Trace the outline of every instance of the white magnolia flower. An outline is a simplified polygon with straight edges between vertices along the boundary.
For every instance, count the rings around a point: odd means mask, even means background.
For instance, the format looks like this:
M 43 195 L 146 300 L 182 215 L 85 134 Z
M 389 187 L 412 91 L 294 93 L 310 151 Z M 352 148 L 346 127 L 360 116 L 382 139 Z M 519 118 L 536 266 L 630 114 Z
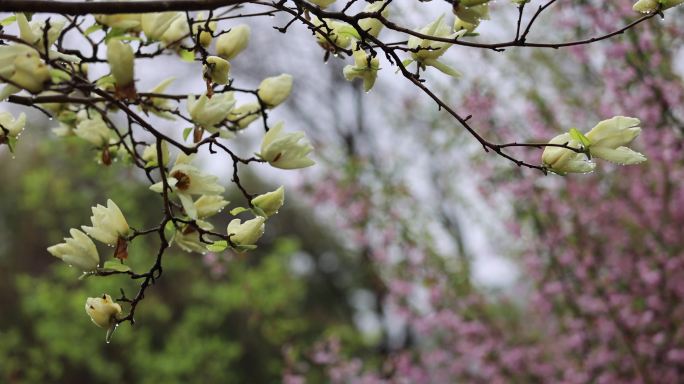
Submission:
M 363 50 L 355 50 L 353 56 L 355 65 L 348 65 L 344 67 L 343 72 L 344 77 L 349 81 L 358 78 L 363 79 L 364 87 L 364 91 L 369 91 L 373 86 L 376 80 L 379 67 L 379 59 L 376 57 L 372 57 Z
M 265 78 L 260 84 L 258 90 L 258 95 L 261 101 L 269 108 L 274 108 L 286 100 L 291 92 L 293 84 L 293 77 L 288 74 L 282 74 L 278 76 Z
M 2 93 L 2 99 L 17 92 L 21 89 L 25 89 L 33 93 L 38 93 L 44 89 L 45 83 L 49 81 L 50 75 L 47 65 L 41 60 L 38 52 L 34 49 L 28 46 L 22 44 L 6 45 L 0 46 L 0 76 L 9 80 L 9 84 Z
M 247 48 L 249 42 L 251 31 L 249 26 L 242 24 L 229 29 L 230 31 L 218 37 L 216 47 L 217 54 L 227 60 L 231 60 L 234 58 L 245 49 Z
M 16 120 L 11 113 L 7 112 L 0 112 L 0 137 L 17 137 L 23 130 L 25 126 L 26 120 L 26 115 L 22 112 Z
M 218 128 L 217 127 L 221 122 L 227 119 L 229 114 L 235 105 L 234 93 L 230 92 L 226 93 L 218 94 L 209 99 L 204 93 L 200 98 L 196 100 L 194 95 L 190 95 L 187 100 L 187 108 L 194 123 L 199 126 L 211 132 L 215 132 Z
M 375 18 L 365 18 L 360 20 L 359 21 L 359 25 L 363 30 L 368 32 L 371 36 L 377 37 L 384 26 L 384 24 L 379 20 Z M 378 12 L 382 9 L 381 15 L 386 18 L 389 16 L 389 6 L 385 6 L 386 2 L 384 1 L 378 1 L 374 3 L 370 3 L 364 8 L 363 12 L 368 13 L 373 13 Z
M 284 202 L 284 188 L 285 187 L 281 186 L 274 191 L 263 194 L 256 197 L 251 201 L 252 205 L 262 210 L 267 217 L 276 214 L 281 207 L 283 206 Z
M 231 67 L 230 63 L 226 60 L 220 57 L 216 56 L 209 56 L 206 60 L 207 64 L 203 66 L 203 71 L 205 78 L 209 79 L 215 83 L 220 84 L 227 84 L 229 80 L 229 74 Z
M 110 295 L 104 294 L 100 297 L 92 298 L 87 298 L 85 306 L 86 313 L 90 316 L 92 321 L 99 327 L 108 328 L 114 323 L 118 314 L 122 312 L 121 306 L 113 301 Z
M 230 121 L 235 123 L 240 129 L 244 129 L 250 124 L 261 117 L 261 105 L 257 102 L 243 104 L 233 109 L 230 113 L 228 117 Z
M 198 213 L 191 196 L 196 195 L 217 195 L 223 193 L 225 189 L 220 183 L 216 176 L 205 174 L 195 167 L 190 164 L 194 157 L 180 153 L 167 179 L 170 188 L 177 194 L 186 213 L 190 217 L 194 219 L 198 219 Z M 153 191 L 159 193 L 163 193 L 163 182 L 159 182 L 149 187 Z
M 570 149 L 552 146 L 546 146 L 542 155 L 542 162 L 545 167 L 551 171 L 558 174 L 577 173 L 587 173 L 593 171 L 595 167 L 595 163 L 589 160 L 585 154 L 576 152 Z M 572 139 L 569 133 L 565 133 L 555 137 L 549 141 L 549 144 L 556 144 L 561 145 L 566 144 L 570 147 L 580 149 L 580 143 Z
M 224 200 L 223 196 L 219 195 L 204 195 L 197 199 L 194 203 L 198 218 L 205 218 L 210 217 L 220 212 L 223 208 L 229 204 L 229 201 Z
M 284 123 L 278 123 L 266 133 L 262 141 L 260 157 L 276 168 L 287 169 L 292 169 L 303 168 L 314 165 L 316 163 L 306 156 L 314 149 L 306 137 L 304 132 L 300 131 L 287 133 L 283 132 Z
M 459 72 L 438 60 L 452 44 L 447 42 L 437 41 L 429 39 L 422 39 L 415 36 L 410 36 L 408 42 L 408 47 L 412 50 L 411 55 L 413 60 L 424 66 L 432 66 L 444 73 L 454 77 L 460 76 Z M 447 39 L 452 39 L 461 36 L 467 32 L 464 30 L 452 33 L 451 29 L 444 21 L 444 15 L 441 15 L 439 18 L 418 31 L 420 34 Z
M 264 233 L 265 229 L 265 222 L 266 218 L 260 216 L 242 223 L 240 219 L 235 219 L 230 222 L 227 227 L 227 232 L 232 242 L 237 245 L 254 245 Z
M 93 241 L 84 233 L 77 229 L 70 229 L 71 238 L 64 238 L 65 242 L 51 246 L 46 250 L 53 255 L 66 263 L 74 266 L 84 271 L 90 271 L 96 269 L 99 263 L 99 254 Z
M 610 119 L 599 122 L 596 126 L 589 131 L 586 135 L 590 142 L 589 146 L 591 155 L 594 157 L 610 161 L 614 163 L 627 165 L 636 164 L 646 161 L 646 157 L 642 154 L 626 147 L 639 135 L 641 131 L 639 119 L 621 116 L 617 116 Z
M 118 39 L 112 38 L 107 44 L 107 60 L 110 66 L 112 74 L 116 82 L 117 87 L 124 88 L 131 85 L 134 80 L 134 53 L 132 47 Z
M 111 131 L 100 114 L 92 111 L 89 113 L 84 110 L 78 113 L 78 119 L 80 120 L 73 132 L 77 136 L 89 142 L 98 148 L 107 145 L 111 137 Z
M 180 18 L 184 17 L 181 12 L 163 12 L 161 13 L 149 13 L 141 15 L 141 22 L 142 30 L 147 38 L 150 40 L 156 41 L 160 40 L 166 31 L 170 28 L 171 24 Z
M 124 216 L 117 205 L 109 198 L 106 207 L 98 204 L 96 207 L 92 207 L 93 216 L 91 216 L 92 227 L 83 226 L 82 229 L 89 235 L 95 239 L 103 243 L 114 246 L 122 239 L 125 239 L 129 233 L 129 226 Z

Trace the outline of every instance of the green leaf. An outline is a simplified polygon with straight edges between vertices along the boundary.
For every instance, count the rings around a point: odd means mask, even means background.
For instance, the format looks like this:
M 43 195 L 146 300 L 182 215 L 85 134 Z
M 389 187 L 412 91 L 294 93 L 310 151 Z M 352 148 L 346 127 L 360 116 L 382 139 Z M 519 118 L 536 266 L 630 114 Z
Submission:
M 50 69 L 49 72 L 53 83 L 58 83 L 62 81 L 68 81 L 72 78 L 71 77 L 67 72 L 60 70 L 54 69 Z
M 571 138 L 580 143 L 584 147 L 589 147 L 591 143 L 591 141 L 583 134 L 578 130 L 575 128 L 571 128 L 569 131 L 569 136 L 570 134 Z
M 184 140 L 187 140 L 191 132 L 193 131 L 194 127 L 189 127 L 184 129 L 182 135 Z
M 195 54 L 193 50 L 180 49 L 178 52 L 180 56 L 181 59 L 188 62 L 193 62 L 195 59 Z
M 14 15 L 12 15 L 0 21 L 0 25 L 4 27 L 4 26 L 8 26 L 15 22 L 16 20 L 16 16 Z
M 206 246 L 207 250 L 211 252 L 221 252 L 225 250 L 228 246 L 228 242 L 224 240 L 220 240 Z
M 96 23 L 87 28 L 84 32 L 84 35 L 88 36 L 89 35 L 96 31 L 101 30 L 103 29 L 102 25 Z
M 110 261 L 106 261 L 103 266 L 103 269 L 107 270 L 111 270 L 119 272 L 129 272 L 131 268 L 127 265 L 119 263 L 121 262 L 111 260 Z
M 229 212 L 232 216 L 234 216 L 238 215 L 238 214 L 248 210 L 247 208 L 243 207 L 237 207 L 233 209 Z

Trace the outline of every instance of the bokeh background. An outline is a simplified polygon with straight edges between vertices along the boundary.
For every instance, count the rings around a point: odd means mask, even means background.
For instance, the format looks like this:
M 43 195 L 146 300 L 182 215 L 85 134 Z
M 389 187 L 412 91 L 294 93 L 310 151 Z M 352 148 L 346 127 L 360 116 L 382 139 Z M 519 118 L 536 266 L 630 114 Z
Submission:
M 322 52 L 306 28 L 293 26 L 285 36 L 270 27 L 287 22 L 279 17 L 244 20 L 253 28 L 251 47 L 231 64 L 238 86 L 255 87 L 262 78 L 284 72 L 295 75 L 295 90 L 289 101 L 272 114 L 273 122 L 283 118 L 291 129 L 304 129 L 315 143 L 317 168 L 279 173 L 259 168 L 243 177 L 251 190 L 266 192 L 286 184 L 286 206 L 270 222 L 257 250 L 248 254 L 190 254 L 174 248 L 164 260 L 164 273 L 138 308 L 136 326 L 120 326 L 109 345 L 84 312 L 85 297 L 136 291 L 135 283 L 118 277 L 78 279 L 79 274 L 45 252 L 48 246 L 61 241 L 68 229 L 87 223 L 91 206 L 114 198 L 134 228 L 152 227 L 160 218 L 160 198 L 149 191 L 142 175 L 117 162 L 106 168 L 96 162 L 97 154 L 78 138 L 57 139 L 50 131 L 57 124 L 34 112 L 14 154 L 0 148 L 0 383 L 329 383 L 676 383 L 684 380 L 684 150 L 681 143 L 684 130 L 684 9 L 676 8 L 616 38 L 592 45 L 558 50 L 520 48 L 497 52 L 452 47 L 444 59 L 464 73 L 460 81 L 427 72 L 428 85 L 456 107 L 491 141 L 543 141 L 574 126 L 585 132 L 599 121 L 619 114 L 641 118 L 643 133 L 634 145 L 650 159 L 644 166 L 618 167 L 603 163 L 593 175 L 544 176 L 482 151 L 474 140 L 384 62 L 376 87 L 368 94 L 342 78 L 343 61 L 334 57 L 324 64 Z M 571 40 L 613 31 L 637 18 L 628 0 L 559 2 L 540 21 L 528 40 L 548 42 Z M 171 93 L 202 90 L 198 66 L 163 57 L 160 63 L 137 62 L 136 71 L 142 90 L 176 74 Z M 492 20 L 483 22 L 478 39 L 489 42 L 513 38 L 517 9 L 506 1 L 492 3 Z M 392 18 L 417 28 L 451 9 L 446 2 L 405 2 L 392 9 Z M 203 166 L 226 181 L 231 208 L 244 203 L 228 181 L 232 171 L 225 162 L 204 155 Z M 135 241 L 128 258 L 134 270 L 147 268 L 153 261 L 157 244 Z M 255 129 L 232 141 L 240 154 L 256 152 L 260 135 Z M 182 128 L 159 120 L 160 127 L 180 138 Z M 537 163 L 541 152 L 525 150 L 515 154 Z M 231 219 L 226 214 L 215 221 L 219 229 Z M 30 112 L 3 102 L 0 109 Z M 92 66 L 92 77 L 108 69 Z

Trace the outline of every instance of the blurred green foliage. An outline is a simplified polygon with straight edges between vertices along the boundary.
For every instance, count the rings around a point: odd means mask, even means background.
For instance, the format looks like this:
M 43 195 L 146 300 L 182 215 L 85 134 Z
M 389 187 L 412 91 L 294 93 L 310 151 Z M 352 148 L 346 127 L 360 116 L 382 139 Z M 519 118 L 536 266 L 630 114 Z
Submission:
M 45 247 L 61 241 L 69 228 L 87 224 L 91 206 L 111 198 L 117 202 L 133 227 L 141 229 L 156 225 L 160 198 L 147 190 L 143 176 L 117 164 L 106 168 L 96 163 L 94 153 L 73 138 L 65 141 L 35 140 L 22 136 L 15 159 L 4 149 L 0 154 L 4 177 L 0 190 L 0 291 L 0 383 L 101 383 L 124 382 L 147 383 L 266 383 L 280 382 L 286 354 L 305 355 L 313 344 L 330 333 L 341 334 L 349 345 L 361 345 L 362 341 L 353 327 L 353 311 L 347 300 L 347 292 L 363 283 L 357 280 L 354 263 L 340 256 L 343 252 L 333 237 L 308 214 L 299 210 L 292 203 L 270 222 L 269 230 L 256 252 L 242 255 L 224 253 L 211 258 L 174 249 L 165 255 L 163 276 L 147 292 L 136 313 L 137 325 L 121 324 L 110 345 L 104 342 L 105 331 L 92 323 L 84 311 L 85 298 L 107 293 L 118 298 L 122 288 L 129 298 L 136 294 L 138 282 L 119 276 L 78 278 L 79 273 L 47 253 Z M 155 235 L 138 239 L 130 246 L 129 265 L 136 271 L 145 271 L 154 261 L 158 240 Z M 325 252 L 337 254 L 341 263 L 335 271 L 319 270 L 317 256 Z M 296 257 L 308 259 L 313 267 L 308 271 L 294 273 L 292 260 Z M 113 249 L 99 246 L 102 261 L 110 259 Z M 250 177 L 249 182 L 256 188 L 268 189 Z M 228 196 L 230 200 L 239 201 L 240 196 Z

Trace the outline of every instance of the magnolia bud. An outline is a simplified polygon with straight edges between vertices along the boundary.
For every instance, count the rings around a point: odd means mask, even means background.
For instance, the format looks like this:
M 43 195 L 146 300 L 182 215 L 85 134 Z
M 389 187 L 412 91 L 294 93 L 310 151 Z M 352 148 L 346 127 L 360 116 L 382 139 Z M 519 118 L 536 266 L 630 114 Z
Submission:
M 585 154 L 576 152 L 570 149 L 554 146 L 546 146 L 542 155 L 542 161 L 543 165 L 553 172 L 563 175 L 567 173 L 585 173 L 593 171 L 596 164 L 588 160 Z M 574 148 L 580 144 L 573 140 L 568 133 L 564 133 L 555 137 L 549 141 L 549 144 L 557 144 L 561 145 L 566 144 Z
M 293 169 L 309 167 L 316 163 L 306 156 L 313 150 L 313 148 L 303 132 L 300 131 L 288 133 L 283 132 L 284 126 L 281 121 L 268 131 L 262 140 L 260 157 L 269 163 L 273 167 L 284 169 Z
M 265 228 L 265 222 L 266 218 L 260 216 L 242 223 L 240 219 L 235 219 L 230 222 L 227 227 L 227 232 L 232 242 L 237 245 L 254 245 L 260 237 L 264 234 Z
M 11 113 L 7 112 L 0 112 L 0 137 L 17 137 L 23 130 L 25 126 L 26 120 L 26 115 L 22 112 L 16 120 Z
M 141 17 L 141 23 L 143 31 L 148 40 L 159 41 L 167 30 L 168 30 L 172 23 L 178 19 L 183 17 L 182 13 L 178 12 L 165 12 L 161 13 L 153 13 L 143 14 Z
M 94 298 L 87 298 L 85 309 L 87 313 L 91 318 L 92 321 L 99 327 L 108 328 L 115 322 L 117 315 L 122 312 L 121 306 L 113 301 L 110 295 L 103 294 L 103 296 Z
M 220 212 L 223 208 L 229 204 L 222 196 L 218 195 L 203 195 L 198 199 L 194 203 L 198 218 L 204 218 L 212 216 Z
M 259 86 L 258 91 L 258 95 L 261 101 L 269 108 L 274 108 L 287 99 L 291 92 L 293 83 L 293 79 L 291 75 L 287 74 L 281 74 L 281 75 L 264 79 Z
M 250 27 L 243 24 L 234 27 L 228 32 L 218 37 L 216 45 L 217 54 L 222 57 L 228 60 L 231 60 L 244 50 L 248 46 L 250 35 Z
M 133 84 L 134 78 L 134 53 L 132 47 L 118 39 L 110 39 L 107 45 L 107 60 L 110 66 L 112 74 L 116 82 L 117 88 L 125 88 Z
M 231 66 L 228 61 L 216 56 L 209 56 L 206 60 L 206 64 L 204 67 L 204 76 L 209 79 L 215 83 L 220 84 L 227 84 L 229 79 L 229 74 Z
M 260 195 L 251 200 L 252 205 L 262 210 L 267 217 L 277 213 L 279 209 L 283 206 L 284 202 L 284 188 L 285 187 L 281 186 L 274 191 L 264 194 Z
M 111 245 L 116 245 L 122 239 L 129 235 L 129 226 L 124 216 L 117 205 L 109 198 L 106 207 L 98 204 L 96 207 L 92 207 L 93 216 L 91 216 L 92 227 L 83 226 L 82 229 L 92 237 L 100 242 Z
M 71 238 L 65 238 L 65 243 L 61 243 L 47 248 L 48 252 L 67 263 L 85 271 L 90 271 L 97 268 L 99 261 L 99 254 L 93 241 L 84 233 L 77 229 L 70 229 Z

